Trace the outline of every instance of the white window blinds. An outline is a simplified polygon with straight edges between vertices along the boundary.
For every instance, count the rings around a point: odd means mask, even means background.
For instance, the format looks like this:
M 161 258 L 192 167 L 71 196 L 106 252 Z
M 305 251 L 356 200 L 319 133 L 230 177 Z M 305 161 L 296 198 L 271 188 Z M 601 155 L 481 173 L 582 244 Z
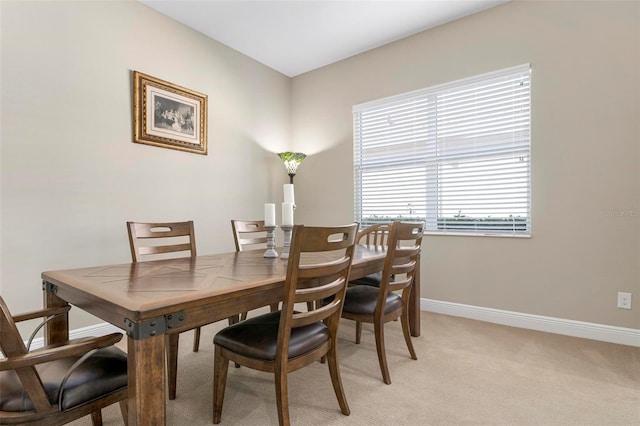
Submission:
M 413 92 L 354 106 L 355 220 L 363 224 L 395 220 L 425 220 L 427 233 L 530 235 L 530 190 L 531 174 L 530 151 L 530 66 L 526 64 Z

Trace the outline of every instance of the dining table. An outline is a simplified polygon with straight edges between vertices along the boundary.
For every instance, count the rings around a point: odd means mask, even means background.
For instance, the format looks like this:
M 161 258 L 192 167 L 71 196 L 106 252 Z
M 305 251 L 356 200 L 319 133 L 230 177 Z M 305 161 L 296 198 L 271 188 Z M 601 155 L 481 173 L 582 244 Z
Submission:
M 42 272 L 43 303 L 45 307 L 73 305 L 123 330 L 127 336 L 128 372 L 128 425 L 166 425 L 166 400 L 165 337 L 234 316 L 242 312 L 278 303 L 282 298 L 287 266 L 287 259 L 265 257 L 264 249 L 195 256 L 191 258 L 182 258 L 108 265 Z M 350 275 L 351 280 L 382 271 L 386 253 L 385 249 L 356 245 Z M 45 327 L 45 342 L 50 345 L 69 339 L 69 318 L 67 313 L 48 321 Z M 413 336 L 420 336 L 420 287 L 418 262 L 410 305 L 410 329 Z

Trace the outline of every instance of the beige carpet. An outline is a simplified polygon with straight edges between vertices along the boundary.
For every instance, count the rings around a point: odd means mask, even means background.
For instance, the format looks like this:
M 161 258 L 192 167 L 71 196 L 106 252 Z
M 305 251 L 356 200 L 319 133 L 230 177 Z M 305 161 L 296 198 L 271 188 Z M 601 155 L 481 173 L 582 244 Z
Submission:
M 343 383 L 352 414 L 347 417 L 341 414 L 331 386 L 327 366 L 317 363 L 289 375 L 290 416 L 294 425 L 640 425 L 640 348 L 631 347 L 508 327 L 460 318 L 422 312 L 422 336 L 413 339 L 419 360 L 410 359 L 403 340 L 399 323 L 386 324 L 387 352 L 392 384 L 387 386 L 381 380 L 371 326 L 365 325 L 362 345 L 353 344 L 355 329 L 353 322 L 342 320 L 339 350 Z M 212 336 L 225 322 L 204 327 L 200 353 L 191 352 L 192 332 L 181 334 L 177 399 L 168 402 L 167 415 L 169 425 L 188 426 L 211 424 L 212 369 L 213 359 Z M 230 368 L 221 425 L 278 425 L 272 375 L 244 368 Z M 102 411 L 105 425 L 123 424 L 117 404 Z M 72 425 L 91 425 L 87 417 Z

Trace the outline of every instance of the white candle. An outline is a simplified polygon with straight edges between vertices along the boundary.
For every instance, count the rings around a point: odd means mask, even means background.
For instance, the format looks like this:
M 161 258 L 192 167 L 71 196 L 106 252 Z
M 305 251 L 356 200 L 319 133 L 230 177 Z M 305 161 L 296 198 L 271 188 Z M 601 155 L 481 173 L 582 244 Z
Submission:
M 294 188 L 293 184 L 284 184 L 284 202 L 288 203 L 295 204 L 294 192 Z
M 273 203 L 266 203 L 264 207 L 265 213 L 265 226 L 275 226 L 275 204 Z
M 282 204 L 282 225 L 285 226 L 292 226 L 293 224 L 293 203 L 287 202 L 283 203 Z

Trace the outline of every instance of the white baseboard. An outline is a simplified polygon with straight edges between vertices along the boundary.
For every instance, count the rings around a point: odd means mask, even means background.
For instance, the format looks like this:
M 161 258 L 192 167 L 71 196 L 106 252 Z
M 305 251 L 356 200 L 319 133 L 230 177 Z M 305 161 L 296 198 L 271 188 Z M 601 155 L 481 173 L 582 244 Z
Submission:
M 69 340 L 75 339 L 96 336 L 100 336 L 109 334 L 117 332 L 124 333 L 124 331 L 108 323 L 103 323 L 95 325 L 72 330 L 69 331 Z M 32 350 L 42 348 L 44 345 L 44 337 L 39 337 L 41 338 L 36 338 L 32 341 L 30 349 Z
M 431 312 L 461 317 L 515 327 L 595 340 L 632 346 L 640 347 L 640 330 L 564 319 L 522 313 L 428 299 L 421 299 L 421 310 Z M 103 323 L 70 331 L 70 339 L 103 335 L 115 332 L 122 332 L 124 331 L 108 323 Z M 31 349 L 36 349 L 43 346 L 43 338 L 37 338 L 32 342 Z
M 428 299 L 421 299 L 421 310 L 431 312 L 461 317 L 504 325 L 570 336 L 640 347 L 640 329 L 636 329 L 612 326 L 530 314 L 481 307 L 448 302 Z

